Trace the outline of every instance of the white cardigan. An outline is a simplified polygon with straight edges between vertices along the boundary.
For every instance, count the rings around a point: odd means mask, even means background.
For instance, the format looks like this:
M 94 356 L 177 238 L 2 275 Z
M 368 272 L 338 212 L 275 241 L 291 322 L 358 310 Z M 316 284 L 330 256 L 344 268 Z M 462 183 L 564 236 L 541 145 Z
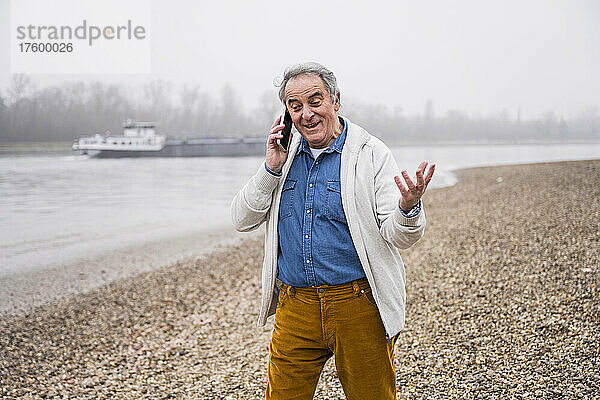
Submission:
M 393 178 L 400 172 L 389 148 L 381 141 L 344 117 L 348 127 L 347 135 L 341 157 L 341 182 L 342 202 L 352 239 L 375 299 L 388 339 L 403 329 L 405 321 L 405 303 L 406 297 L 405 284 L 406 276 L 403 262 L 398 250 L 408 248 L 423 236 L 426 223 L 424 209 L 416 216 L 409 218 L 403 216 L 398 206 L 400 192 Z M 276 278 L 277 274 L 279 204 L 283 185 L 300 142 L 300 135 L 296 133 L 291 142 L 289 153 L 280 177 L 267 173 L 262 162 L 257 172 L 234 197 L 231 206 L 232 221 L 237 231 L 252 231 L 266 221 L 265 252 L 262 273 L 262 299 L 258 322 L 259 327 L 264 326 L 268 317 L 275 314 L 280 284 Z

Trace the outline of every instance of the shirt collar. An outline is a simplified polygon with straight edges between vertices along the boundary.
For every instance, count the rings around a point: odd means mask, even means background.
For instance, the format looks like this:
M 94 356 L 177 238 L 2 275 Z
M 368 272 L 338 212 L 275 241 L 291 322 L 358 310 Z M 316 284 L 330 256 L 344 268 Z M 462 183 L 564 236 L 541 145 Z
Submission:
M 324 150 L 324 152 L 331 152 L 336 151 L 340 153 L 342 152 L 345 141 L 347 130 L 347 126 L 346 122 L 344 118 L 338 117 L 340 121 L 343 125 L 343 129 L 341 133 L 334 141 L 331 145 Z M 301 137 L 297 152 L 303 151 L 307 153 L 311 153 L 310 148 L 307 141 L 302 137 Z

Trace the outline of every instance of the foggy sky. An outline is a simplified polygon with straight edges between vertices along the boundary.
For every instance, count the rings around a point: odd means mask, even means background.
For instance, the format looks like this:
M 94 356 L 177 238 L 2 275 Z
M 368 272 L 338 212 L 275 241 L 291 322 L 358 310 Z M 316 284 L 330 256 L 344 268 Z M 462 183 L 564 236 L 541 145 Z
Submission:
M 183 1 L 152 0 L 152 75 L 30 75 L 39 86 L 58 84 L 66 80 L 93 80 L 139 84 L 155 79 L 169 80 L 177 84 L 197 82 L 202 90 L 217 93 L 227 81 L 239 91 L 245 109 L 254 109 L 261 94 L 268 89 L 274 92 L 273 79 L 289 64 L 304 61 L 318 61 L 336 72 L 342 95 L 360 101 L 401 107 L 405 115 L 421 114 L 427 100 L 432 98 L 436 115 L 444 114 L 448 109 L 459 109 L 473 116 L 496 114 L 505 108 L 513 118 L 520 107 L 522 118 L 537 117 L 549 109 L 567 117 L 574 116 L 591 106 L 600 106 L 600 2 L 594 1 L 357 1 Z M 0 0 L 0 91 L 5 94 L 10 78 L 9 43 L 10 1 Z

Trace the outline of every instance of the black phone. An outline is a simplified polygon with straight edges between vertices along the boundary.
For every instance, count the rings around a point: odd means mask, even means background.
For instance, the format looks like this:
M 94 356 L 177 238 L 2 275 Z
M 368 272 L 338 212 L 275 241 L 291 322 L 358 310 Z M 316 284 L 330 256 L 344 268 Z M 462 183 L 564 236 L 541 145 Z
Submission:
M 289 144 L 291 136 L 292 125 L 293 125 L 291 116 L 288 111 L 286 106 L 283 116 L 283 121 L 282 123 L 286 126 L 280 132 L 283 136 L 283 138 L 277 140 L 277 142 L 282 149 L 287 152 L 289 147 Z

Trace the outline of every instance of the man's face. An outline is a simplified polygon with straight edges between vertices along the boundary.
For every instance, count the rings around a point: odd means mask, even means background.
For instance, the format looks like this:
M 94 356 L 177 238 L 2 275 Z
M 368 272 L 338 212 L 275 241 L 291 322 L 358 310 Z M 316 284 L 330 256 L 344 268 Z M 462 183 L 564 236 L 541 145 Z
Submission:
M 335 102 L 333 104 L 323 81 L 318 75 L 308 74 L 296 76 L 288 81 L 285 88 L 285 102 L 294 124 L 301 135 L 308 143 L 310 147 L 317 148 L 324 148 L 331 144 L 339 134 L 336 130 L 340 125 L 337 115 L 339 108 L 339 93 Z

